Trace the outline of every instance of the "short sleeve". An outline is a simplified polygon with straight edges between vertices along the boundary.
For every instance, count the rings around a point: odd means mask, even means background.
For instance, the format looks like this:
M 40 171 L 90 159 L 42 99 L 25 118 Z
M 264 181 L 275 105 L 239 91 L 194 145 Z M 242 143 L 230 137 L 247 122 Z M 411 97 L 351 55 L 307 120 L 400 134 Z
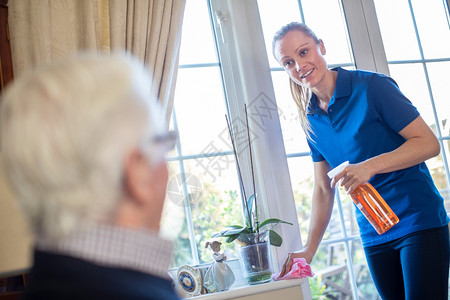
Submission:
M 317 162 L 325 160 L 325 159 L 315 146 L 313 141 L 312 141 L 308 138 L 307 137 L 307 142 L 310 149 L 310 154 L 312 158 L 313 162 Z
M 393 130 L 398 133 L 413 121 L 420 115 L 417 109 L 405 95 L 400 90 L 396 82 L 390 77 L 380 74 L 375 74 L 370 82 L 368 95 L 373 102 L 374 107 L 385 123 Z

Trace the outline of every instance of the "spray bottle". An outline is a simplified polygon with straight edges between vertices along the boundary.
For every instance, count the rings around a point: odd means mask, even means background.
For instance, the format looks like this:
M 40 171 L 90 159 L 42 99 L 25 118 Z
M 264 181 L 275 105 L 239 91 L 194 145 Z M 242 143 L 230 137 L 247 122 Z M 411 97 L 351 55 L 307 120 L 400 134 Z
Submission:
M 370 183 L 366 182 L 358 186 L 351 194 L 353 201 L 358 208 L 364 215 L 374 228 L 380 235 L 386 232 L 393 226 L 399 222 L 399 219 L 377 191 Z M 346 161 L 326 174 L 331 178 L 342 172 L 342 170 L 350 163 Z

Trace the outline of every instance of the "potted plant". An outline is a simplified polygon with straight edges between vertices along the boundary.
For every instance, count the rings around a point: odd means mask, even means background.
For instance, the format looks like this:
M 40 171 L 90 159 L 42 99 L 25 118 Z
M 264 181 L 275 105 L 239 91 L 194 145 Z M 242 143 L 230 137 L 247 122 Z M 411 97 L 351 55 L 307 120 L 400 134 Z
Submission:
M 282 245 L 282 237 L 272 229 L 280 223 L 294 225 L 291 223 L 275 218 L 270 218 L 260 222 L 258 212 L 258 202 L 257 195 L 255 191 L 255 182 L 250 134 L 248 119 L 247 107 L 245 105 L 246 128 L 249 147 L 252 182 L 253 191 L 251 195 L 247 197 L 242 178 L 241 170 L 236 150 L 235 141 L 230 123 L 225 115 L 236 162 L 241 191 L 243 196 L 242 201 L 244 220 L 245 225 L 231 225 L 226 227 L 220 231 L 213 234 L 212 237 L 225 237 L 227 243 L 235 242 L 238 246 L 238 250 L 241 266 L 244 272 L 244 276 L 250 284 L 256 284 L 270 281 L 272 273 L 270 254 L 270 245 L 278 247 Z

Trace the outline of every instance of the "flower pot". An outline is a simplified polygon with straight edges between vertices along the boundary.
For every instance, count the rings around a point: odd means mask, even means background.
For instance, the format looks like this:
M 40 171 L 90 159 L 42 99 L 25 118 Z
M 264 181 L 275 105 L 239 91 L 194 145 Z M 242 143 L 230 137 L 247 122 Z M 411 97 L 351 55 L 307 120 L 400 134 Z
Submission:
M 272 273 L 270 250 L 270 244 L 268 231 L 258 234 L 257 233 L 251 234 L 242 234 L 235 240 L 238 247 L 239 258 L 244 277 L 250 285 L 258 284 L 270 281 Z

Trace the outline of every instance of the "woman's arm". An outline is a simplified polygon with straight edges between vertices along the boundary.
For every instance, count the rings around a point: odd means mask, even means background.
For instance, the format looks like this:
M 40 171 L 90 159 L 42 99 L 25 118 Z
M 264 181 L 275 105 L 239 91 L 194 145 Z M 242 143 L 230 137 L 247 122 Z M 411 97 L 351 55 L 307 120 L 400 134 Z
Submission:
M 283 276 L 290 271 L 294 258 L 300 258 L 302 257 L 306 259 L 307 263 L 311 263 L 312 260 L 319 246 L 330 219 L 333 207 L 334 199 L 334 189 L 330 187 L 330 180 L 327 176 L 327 172 L 331 169 L 329 165 L 326 161 L 314 162 L 314 186 L 312 198 L 312 204 L 310 224 L 307 241 L 305 244 L 303 249 L 299 251 L 290 253 L 289 254 L 283 266 L 280 276 Z
M 421 117 L 419 116 L 398 133 L 407 140 L 399 147 L 391 152 L 384 153 L 357 164 L 347 166 L 341 173 L 334 177 L 330 185 L 334 187 L 337 182 L 342 179 L 341 185 L 344 186 L 348 193 L 353 192 L 356 187 L 365 182 L 375 175 L 381 173 L 387 173 L 413 166 L 439 154 L 440 150 L 440 145 L 435 135 Z

